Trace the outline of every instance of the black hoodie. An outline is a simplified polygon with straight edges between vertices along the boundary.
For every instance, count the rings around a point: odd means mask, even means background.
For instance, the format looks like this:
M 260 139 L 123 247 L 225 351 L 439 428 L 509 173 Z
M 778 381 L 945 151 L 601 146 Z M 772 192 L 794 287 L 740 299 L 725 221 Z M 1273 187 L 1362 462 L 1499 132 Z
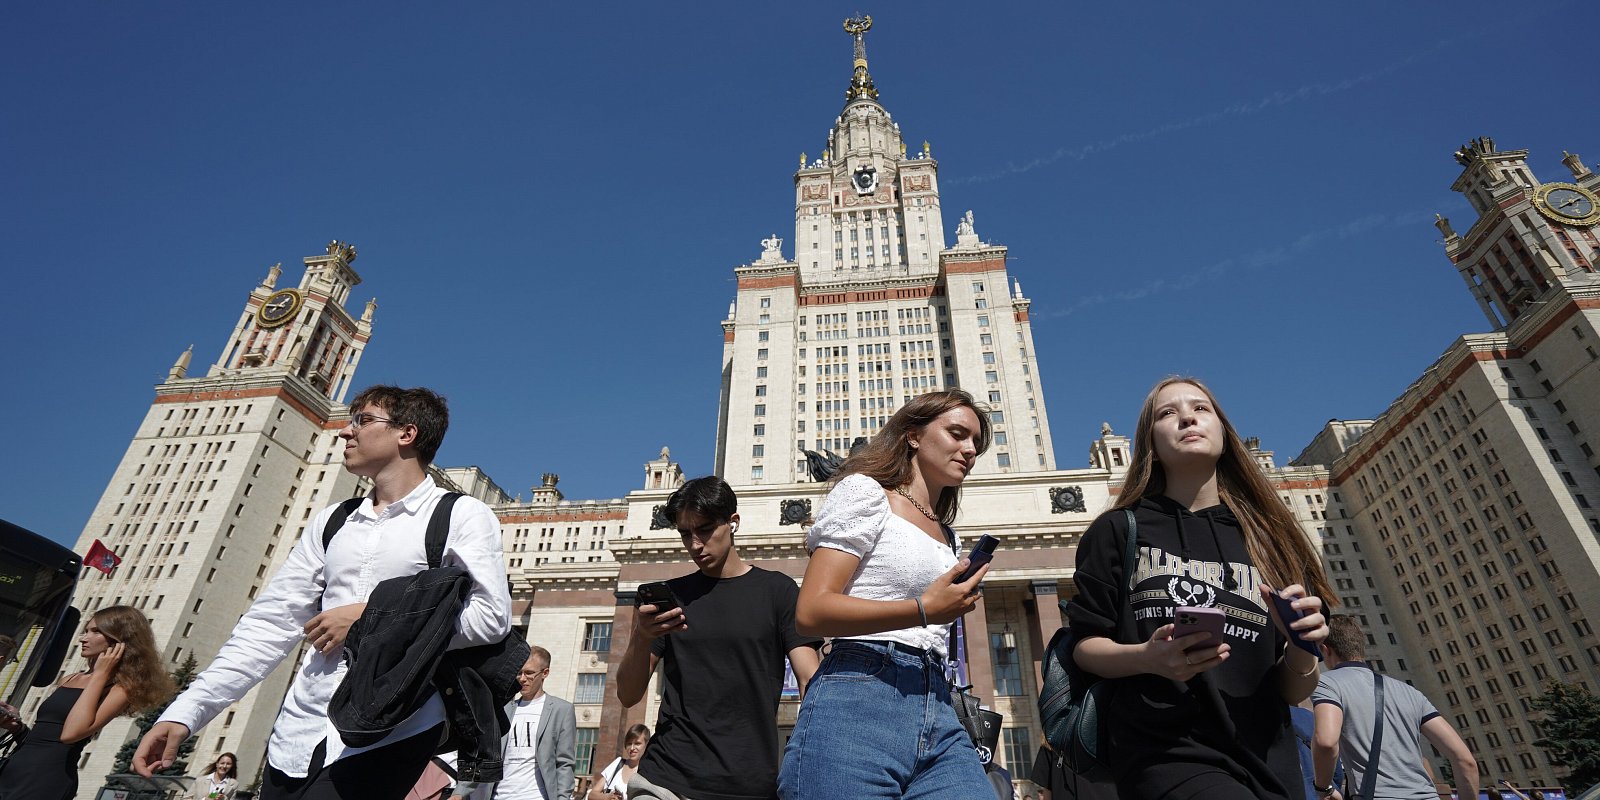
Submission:
M 1184 683 L 1148 674 L 1118 680 L 1107 708 L 1109 765 L 1126 797 L 1158 798 L 1220 771 L 1240 782 L 1257 797 L 1287 799 L 1303 791 L 1288 707 L 1280 693 L 1276 664 L 1287 643 L 1272 622 L 1256 586 L 1263 581 L 1249 557 L 1237 518 L 1222 504 L 1195 513 L 1164 496 L 1143 498 L 1136 508 L 1138 556 L 1131 582 L 1123 573 L 1126 516 L 1123 510 L 1108 512 L 1091 524 L 1077 551 L 1076 595 L 1069 607 L 1069 623 L 1079 639 L 1101 635 L 1125 644 L 1144 643 L 1161 627 L 1173 622 L 1173 609 L 1183 605 L 1221 608 L 1227 615 L 1224 640 L 1232 647 L 1223 664 Z M 1119 607 L 1119 585 L 1127 587 L 1128 606 Z

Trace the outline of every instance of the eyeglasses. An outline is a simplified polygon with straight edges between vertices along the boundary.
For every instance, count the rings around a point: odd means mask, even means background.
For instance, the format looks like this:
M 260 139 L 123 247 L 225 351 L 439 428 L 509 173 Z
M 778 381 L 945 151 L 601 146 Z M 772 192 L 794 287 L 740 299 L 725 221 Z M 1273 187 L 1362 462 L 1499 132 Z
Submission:
M 352 431 L 358 431 L 362 428 L 373 423 L 381 422 L 390 424 L 393 420 L 376 416 L 372 414 L 363 412 L 352 416 L 349 422 L 349 426 Z

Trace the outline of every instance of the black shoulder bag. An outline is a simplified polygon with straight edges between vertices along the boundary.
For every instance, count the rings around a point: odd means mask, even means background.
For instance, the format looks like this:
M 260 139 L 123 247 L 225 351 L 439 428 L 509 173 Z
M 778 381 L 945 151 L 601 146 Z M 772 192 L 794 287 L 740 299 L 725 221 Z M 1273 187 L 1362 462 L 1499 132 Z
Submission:
M 981 707 L 980 698 L 970 693 L 971 685 L 963 686 L 952 686 L 952 704 L 959 723 L 970 737 L 982 763 L 986 765 L 992 761 L 994 751 L 998 745 L 1003 715 L 995 711 Z M 958 618 L 952 627 L 949 649 L 953 659 L 957 655 L 958 630 L 963 630 L 962 620 Z M 940 524 L 953 554 L 957 552 L 953 532 L 947 527 Z M 958 639 L 965 641 L 963 636 Z

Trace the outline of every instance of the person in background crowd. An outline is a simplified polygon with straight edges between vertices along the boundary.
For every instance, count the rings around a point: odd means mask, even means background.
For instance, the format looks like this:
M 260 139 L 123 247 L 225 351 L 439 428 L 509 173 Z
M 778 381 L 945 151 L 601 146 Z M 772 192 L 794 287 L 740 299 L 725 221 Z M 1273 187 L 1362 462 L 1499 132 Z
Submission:
M 1384 680 L 1384 708 L 1375 710 L 1374 681 L 1383 679 L 1364 662 L 1365 635 L 1356 621 L 1348 616 L 1336 616 L 1330 624 L 1331 633 L 1321 646 L 1326 661 L 1333 667 L 1323 674 L 1314 695 L 1315 729 L 1313 739 L 1316 791 L 1323 797 L 1341 797 L 1332 777 L 1332 762 L 1341 756 L 1346 768 L 1346 786 L 1357 791 L 1370 769 L 1378 772 L 1373 797 L 1398 800 L 1433 800 L 1437 794 L 1419 743 L 1423 736 L 1450 759 L 1461 798 L 1479 797 L 1478 764 L 1464 741 L 1423 694 L 1402 681 Z M 1380 753 L 1371 752 L 1377 714 L 1382 713 L 1385 724 Z
M 1313 779 L 1314 767 L 1312 748 L 1312 738 L 1314 734 L 1315 719 L 1312 710 L 1301 704 L 1290 707 L 1291 716 L 1298 747 L 1306 800 L 1319 800 L 1320 796 L 1316 790 Z M 1334 785 L 1343 785 L 1344 773 L 1342 764 L 1336 759 L 1334 767 Z
M 1070 624 L 1079 640 L 1074 653 L 1079 667 L 1114 682 L 1106 709 L 1108 766 L 1122 798 L 1129 800 L 1301 798 L 1302 779 L 1288 708 L 1308 697 L 1317 684 L 1317 658 L 1309 650 L 1288 646 L 1289 630 L 1314 643 L 1328 635 L 1321 607 L 1331 590 L 1317 554 L 1210 392 L 1197 379 L 1173 377 L 1159 382 L 1146 397 L 1139 416 L 1131 465 L 1113 508 L 1091 523 L 1077 552 L 1077 597 L 1069 607 Z M 1175 638 L 1174 611 L 1185 606 L 1226 610 L 1222 643 L 1201 646 L 1210 638 L 1204 631 Z M 1129 512 L 1136 522 L 1135 574 L 1123 575 Z M 1280 620 L 1270 593 L 1290 602 L 1300 619 Z
M 650 728 L 643 724 L 635 724 L 627 730 L 619 756 L 606 766 L 595 773 L 591 781 L 591 788 L 587 795 L 587 800 L 623 800 L 626 796 L 627 782 L 637 770 L 639 761 L 649 742 Z
M 67 675 L 38 709 L 36 723 L 30 731 L 7 705 L 2 725 L 12 733 L 26 733 L 24 740 L 0 771 L 0 798 L 7 800 L 66 800 L 78 792 L 78 760 L 89 739 L 117 716 L 136 713 L 156 707 L 171 697 L 175 687 L 161 660 L 148 621 L 141 611 L 129 606 L 109 606 L 94 613 L 79 640 L 80 651 L 88 662 L 88 669 Z
M 454 794 L 473 799 L 494 797 L 498 800 L 572 800 L 575 789 L 576 739 L 576 712 L 570 702 L 545 692 L 544 684 L 550 672 L 551 654 L 546 648 L 534 645 L 518 676 L 520 694 L 504 707 L 510 723 L 503 739 L 504 777 L 496 784 L 460 783 Z
M 957 720 L 946 675 L 951 623 L 976 607 L 987 564 L 959 581 L 969 564 L 948 525 L 956 518 L 961 485 L 991 441 L 990 417 L 965 391 L 949 390 L 922 394 L 902 406 L 866 445 L 845 460 L 805 542 L 811 557 L 795 610 L 801 633 L 833 638 L 831 648 L 804 698 L 783 761 L 778 790 L 785 800 L 808 798 L 947 798 L 961 800 L 995 796 L 970 736 Z
M 232 753 L 222 753 L 206 769 L 204 775 L 196 780 L 190 796 L 193 800 L 233 800 L 237 790 L 237 756 Z

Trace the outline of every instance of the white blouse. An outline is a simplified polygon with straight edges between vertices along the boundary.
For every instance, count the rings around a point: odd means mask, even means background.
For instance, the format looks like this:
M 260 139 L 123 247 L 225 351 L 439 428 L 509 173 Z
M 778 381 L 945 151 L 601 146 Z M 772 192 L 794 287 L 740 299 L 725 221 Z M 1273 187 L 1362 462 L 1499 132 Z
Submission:
M 875 600 L 910 600 L 920 597 L 931 582 L 958 562 L 959 538 L 956 553 L 912 523 L 892 513 L 885 490 L 875 479 L 855 473 L 841 480 L 826 497 L 806 541 L 808 552 L 824 547 L 847 553 L 861 560 L 844 589 L 847 596 Z M 950 624 L 933 624 L 870 634 L 861 638 L 898 642 L 946 657 Z

